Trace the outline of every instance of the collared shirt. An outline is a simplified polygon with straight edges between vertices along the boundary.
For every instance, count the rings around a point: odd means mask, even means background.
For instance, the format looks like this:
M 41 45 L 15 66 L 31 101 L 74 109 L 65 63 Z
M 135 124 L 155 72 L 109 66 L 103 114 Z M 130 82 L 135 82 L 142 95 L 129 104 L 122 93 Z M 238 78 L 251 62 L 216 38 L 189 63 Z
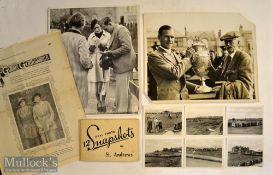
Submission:
M 99 41 L 101 41 L 103 42 L 103 44 L 107 44 L 107 47 L 109 47 L 109 43 L 108 42 L 110 38 L 110 34 L 107 32 L 103 30 L 102 36 L 99 38 L 98 39 L 94 32 L 89 35 L 88 40 L 89 45 L 97 45 L 102 42 Z M 107 41 L 104 41 L 105 40 Z
M 231 57 L 231 61 L 232 60 L 237 50 L 236 50 L 231 54 L 228 55 Z
M 170 55 L 173 60 L 171 61 L 178 63 L 176 64 L 180 63 L 180 60 L 178 59 L 176 55 L 171 49 L 167 49 L 161 46 L 158 46 L 168 54 Z
M 166 52 L 166 53 L 171 54 L 172 52 L 172 50 L 171 49 L 167 49 L 161 46 L 158 46 Z
M 78 29 L 74 27 L 73 27 L 69 29 L 68 28 L 68 32 L 78 33 L 78 34 L 82 35 L 81 31 Z

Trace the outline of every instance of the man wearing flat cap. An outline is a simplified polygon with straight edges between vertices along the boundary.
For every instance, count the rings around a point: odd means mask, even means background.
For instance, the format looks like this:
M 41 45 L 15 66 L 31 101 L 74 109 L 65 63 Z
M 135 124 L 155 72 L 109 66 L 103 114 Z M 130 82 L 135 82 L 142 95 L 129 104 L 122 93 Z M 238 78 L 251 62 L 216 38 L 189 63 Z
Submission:
M 220 89 L 219 98 L 224 99 L 253 99 L 253 70 L 252 63 L 251 59 L 249 55 L 243 51 L 239 50 L 239 41 L 240 33 L 233 31 L 227 33 L 220 38 L 221 41 L 224 41 L 228 55 L 223 61 L 219 67 L 215 68 L 212 66 L 208 75 L 216 81 L 224 81 Z

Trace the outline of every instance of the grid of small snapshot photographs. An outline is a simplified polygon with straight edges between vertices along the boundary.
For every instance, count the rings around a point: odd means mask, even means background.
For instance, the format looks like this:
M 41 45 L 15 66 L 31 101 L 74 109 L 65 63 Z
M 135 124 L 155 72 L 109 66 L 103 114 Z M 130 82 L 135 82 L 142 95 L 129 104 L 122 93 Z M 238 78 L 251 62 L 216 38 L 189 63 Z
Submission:
M 145 168 L 158 167 L 193 168 L 200 168 L 204 167 L 215 168 L 246 167 L 263 167 L 263 108 L 260 106 L 241 106 L 207 105 L 194 105 L 153 105 L 144 107 L 143 133 L 144 141 L 143 145 L 144 149 L 143 158 Z

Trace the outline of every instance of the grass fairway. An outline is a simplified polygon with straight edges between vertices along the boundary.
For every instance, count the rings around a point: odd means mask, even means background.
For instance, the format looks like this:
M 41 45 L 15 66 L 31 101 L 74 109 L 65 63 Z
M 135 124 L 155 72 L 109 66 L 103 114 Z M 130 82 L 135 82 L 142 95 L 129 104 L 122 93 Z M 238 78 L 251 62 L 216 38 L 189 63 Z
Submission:
M 169 158 L 163 157 L 145 157 L 145 167 L 181 167 L 181 156 L 179 157 L 167 157 Z
M 219 117 L 218 116 L 214 117 L 206 117 L 188 118 L 186 120 L 186 133 L 189 135 L 222 135 L 223 133 L 223 117 Z
M 242 127 L 236 127 L 238 128 L 232 127 L 228 127 L 228 134 L 253 134 L 262 135 L 263 132 L 262 125 L 260 125 L 258 126 Z
M 258 156 L 244 155 L 236 154 L 228 153 L 228 166 L 239 166 L 240 162 L 245 162 L 250 161 L 256 159 L 262 158 L 262 156 Z M 259 163 L 260 165 L 262 164 L 260 163 Z
M 194 154 L 197 155 L 211 156 L 214 157 L 218 158 L 222 158 L 222 150 L 214 151 L 204 151 L 196 150 Z M 192 152 L 187 150 L 187 153 L 192 154 Z
M 220 162 L 209 161 L 207 160 L 195 159 L 187 157 L 186 160 L 186 167 L 221 167 L 222 165 L 222 163 Z

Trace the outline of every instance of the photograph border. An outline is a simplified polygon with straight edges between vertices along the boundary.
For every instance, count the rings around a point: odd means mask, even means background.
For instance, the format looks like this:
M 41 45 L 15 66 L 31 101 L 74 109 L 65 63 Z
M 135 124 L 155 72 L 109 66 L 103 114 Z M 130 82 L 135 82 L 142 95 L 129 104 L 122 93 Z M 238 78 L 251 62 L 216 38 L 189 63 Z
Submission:
M 163 12 L 158 11 L 156 12 L 149 12 L 143 13 L 143 57 L 144 63 L 143 69 L 144 69 L 142 73 L 144 84 L 143 90 L 143 94 L 150 104 L 162 104 L 166 103 L 173 104 L 190 104 L 211 103 L 226 103 L 230 104 L 235 103 L 239 104 L 246 103 L 255 103 L 260 102 L 259 88 L 258 71 L 258 64 L 257 51 L 258 53 L 257 43 L 256 24 L 251 21 L 239 12 L 211 12 L 207 11 L 203 12 L 198 12 L 194 11 L 190 12 L 183 11 L 179 12 L 175 11 L 164 11 L 164 13 L 173 14 L 188 14 L 192 13 L 197 14 L 207 14 L 211 13 L 220 14 L 235 14 L 239 15 L 254 26 L 253 33 L 253 47 L 255 47 L 255 51 L 253 59 L 253 66 L 254 64 L 253 75 L 254 85 L 255 99 L 238 99 L 234 100 L 222 99 L 200 100 L 151 100 L 149 96 L 148 95 L 148 74 L 147 69 L 148 71 L 147 44 L 147 35 L 146 37 L 147 32 L 145 30 L 145 15 L 148 14 L 160 14 Z
M 239 136 L 235 136 L 227 137 L 226 140 L 226 149 L 225 153 L 226 155 L 225 160 L 226 158 L 225 162 L 225 166 L 226 164 L 225 168 L 238 169 L 242 169 L 240 168 L 246 169 L 244 168 L 248 169 L 248 168 L 252 169 L 259 168 L 257 169 L 263 168 L 267 165 L 264 164 L 266 164 L 265 157 L 265 140 L 264 136 L 260 135 L 252 135 L 254 136 L 248 135 L 237 135 Z M 263 157 L 262 166 L 263 167 L 247 166 L 246 167 L 240 166 L 239 167 L 233 166 L 228 166 L 228 158 L 229 144 L 230 140 L 241 140 L 239 141 L 246 140 L 251 140 L 251 139 L 255 140 L 259 140 L 259 138 L 262 142 L 262 148 L 263 154 L 262 159 Z
M 143 73 L 142 67 L 143 69 L 142 62 L 142 54 L 139 53 L 143 53 L 142 45 L 141 41 L 142 37 L 142 32 L 141 27 L 144 25 L 142 24 L 143 20 L 142 18 L 140 4 L 134 2 L 132 3 L 126 3 L 126 5 L 115 5 L 112 3 L 108 3 L 108 5 L 102 4 L 104 5 L 99 4 L 96 6 L 87 6 L 89 7 L 84 6 L 80 6 L 70 7 L 73 5 L 65 6 L 60 6 L 48 7 L 47 10 L 47 33 L 51 32 L 50 25 L 50 10 L 58 9 L 81 8 L 104 8 L 123 7 L 134 6 L 136 7 L 137 33 L 137 41 L 138 45 L 137 52 L 137 62 L 138 76 L 137 74 L 138 80 L 139 91 L 138 94 L 138 111 L 135 113 L 86 113 L 84 112 L 87 117 L 93 117 L 94 115 L 102 117 L 105 116 L 111 117 L 112 116 L 124 116 L 122 117 L 141 115 L 142 113 L 142 100 L 143 96 L 142 94 L 144 87 L 143 89 L 143 84 L 142 71 Z
M 17 90 L 12 92 L 8 92 L 6 95 L 9 103 L 9 106 L 12 116 L 10 119 L 11 126 L 13 126 L 13 132 L 15 133 L 16 139 L 15 139 L 17 144 L 18 150 L 22 153 L 26 153 L 26 154 L 30 153 L 34 153 L 40 151 L 40 150 L 48 148 L 58 144 L 58 143 L 65 142 L 68 140 L 69 140 L 69 135 L 71 134 L 67 133 L 66 125 L 64 125 L 64 121 L 61 113 L 57 103 L 56 102 L 56 98 L 54 95 L 54 91 L 51 84 L 49 80 L 47 81 L 42 82 L 35 84 L 33 84 L 29 86 L 25 85 L 23 89 Z M 45 85 L 48 84 L 51 92 L 52 97 L 54 101 L 54 104 L 56 108 L 56 111 L 58 115 L 59 119 L 64 135 L 64 137 L 62 138 L 60 138 L 51 142 L 46 143 L 38 145 L 28 149 L 24 149 L 20 134 L 18 128 L 17 123 L 15 119 L 15 114 L 13 113 L 13 109 L 11 104 L 9 96 L 23 91 L 41 86 Z
M 193 136 L 195 137 L 189 136 L 191 137 L 187 136 L 185 138 L 185 168 L 188 169 L 216 169 L 214 170 L 220 169 L 224 170 L 225 168 L 225 161 L 226 157 L 224 156 L 226 156 L 225 151 L 226 153 L 226 141 L 224 136 L 219 137 L 213 136 Z M 215 139 L 217 140 L 221 140 L 222 144 L 222 159 L 221 166 L 219 167 L 197 167 L 199 166 L 194 167 L 190 167 L 186 165 L 186 154 L 187 144 L 187 140 L 199 140 L 197 139 L 204 140 L 211 140 Z
M 142 168 L 147 170 L 148 169 L 156 170 L 173 169 L 177 169 L 181 170 L 185 168 L 186 165 L 184 161 L 185 153 L 185 141 L 184 137 L 170 137 L 162 138 L 158 137 L 160 138 L 143 138 L 143 146 L 142 161 L 143 159 L 142 164 Z M 146 167 L 145 164 L 146 145 L 145 145 L 147 140 L 171 140 L 180 141 L 181 143 L 181 147 L 182 151 L 181 156 L 181 167 Z

